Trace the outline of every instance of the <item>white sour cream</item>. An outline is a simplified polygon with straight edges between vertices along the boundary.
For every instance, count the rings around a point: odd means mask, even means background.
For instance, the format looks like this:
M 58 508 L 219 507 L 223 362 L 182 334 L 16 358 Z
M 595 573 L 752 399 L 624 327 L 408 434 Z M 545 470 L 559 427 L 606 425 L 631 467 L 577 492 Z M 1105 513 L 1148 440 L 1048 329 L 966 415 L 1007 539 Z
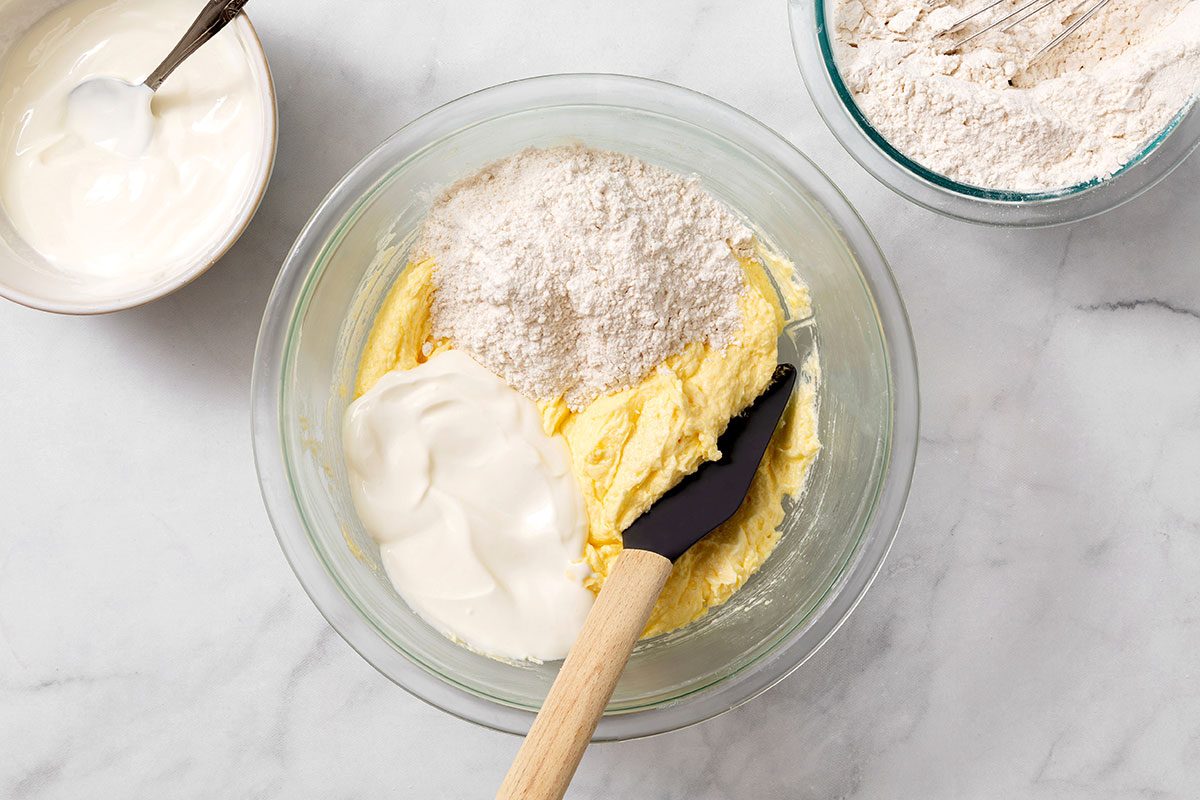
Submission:
M 67 129 L 78 137 L 84 145 L 90 144 L 132 158 L 140 157 L 146 152 L 154 135 L 155 119 L 152 108 L 154 93 L 146 84 L 131 85 L 114 78 L 96 78 L 85 81 L 68 94 L 66 113 Z
M 262 161 L 269 116 L 265 92 L 237 26 L 229 26 L 182 64 L 153 97 L 145 87 L 116 94 L 102 84 L 90 84 L 73 97 L 71 92 L 92 78 L 109 77 L 139 85 L 190 25 L 202 4 L 185 0 L 77 0 L 50 13 L 31 28 L 9 51 L 0 76 L 0 204 L 18 235 L 56 270 L 80 278 L 139 285 L 178 274 L 221 242 L 254 191 Z
M 411 370 L 390 372 L 348 408 L 344 423 L 343 443 L 353 501 L 366 530 L 380 543 L 381 560 L 396 590 L 418 614 L 449 636 L 486 655 L 514 659 L 555 660 L 566 656 L 594 600 L 582 583 L 586 517 L 565 441 L 545 435 L 537 407 L 467 355 L 450 350 Z

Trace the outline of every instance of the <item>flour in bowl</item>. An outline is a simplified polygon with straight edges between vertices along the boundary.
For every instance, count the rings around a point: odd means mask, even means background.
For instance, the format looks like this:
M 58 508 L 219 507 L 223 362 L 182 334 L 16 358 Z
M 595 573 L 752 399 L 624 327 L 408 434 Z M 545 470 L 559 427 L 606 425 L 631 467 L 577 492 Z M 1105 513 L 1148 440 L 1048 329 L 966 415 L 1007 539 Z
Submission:
M 600 394 L 634 385 L 652 369 L 694 341 L 720 348 L 732 341 L 742 324 L 738 301 L 746 281 L 737 255 L 750 256 L 752 232 L 691 177 L 686 177 L 620 153 L 574 146 L 526 150 L 493 164 L 448 189 L 429 211 L 414 251 L 434 261 L 433 333 L 466 351 L 521 392 L 536 400 L 564 396 L 571 408 L 580 409 Z
M 970 12 L 985 6 L 988 0 L 831 0 L 836 61 L 841 77 L 870 124 L 898 150 L 929 169 L 960 182 L 986 188 L 1030 192 L 1053 190 L 1112 175 L 1145 148 L 1200 91 L 1200 0 L 1113 0 L 1047 57 L 1025 69 L 1035 53 L 1092 3 L 1056 2 L 1006 32 L 996 29 L 950 53 L 950 45 L 1017 7 L 1013 0 L 949 37 L 938 35 Z

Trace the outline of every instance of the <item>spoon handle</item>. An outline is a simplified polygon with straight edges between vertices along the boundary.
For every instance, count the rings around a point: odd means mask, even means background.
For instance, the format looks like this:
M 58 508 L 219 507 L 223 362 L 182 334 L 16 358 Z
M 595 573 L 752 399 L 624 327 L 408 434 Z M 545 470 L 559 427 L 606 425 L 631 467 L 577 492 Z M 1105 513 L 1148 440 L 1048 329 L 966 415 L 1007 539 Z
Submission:
M 212 38 L 240 13 L 249 0 L 210 0 L 175 47 L 155 70 L 143 81 L 152 91 L 156 91 L 175 69 L 193 53 Z
M 611 696 L 633 648 L 643 630 L 672 568 L 672 562 L 660 555 L 644 550 L 624 549 L 608 577 L 498 793 L 497 800 L 561 800 Z

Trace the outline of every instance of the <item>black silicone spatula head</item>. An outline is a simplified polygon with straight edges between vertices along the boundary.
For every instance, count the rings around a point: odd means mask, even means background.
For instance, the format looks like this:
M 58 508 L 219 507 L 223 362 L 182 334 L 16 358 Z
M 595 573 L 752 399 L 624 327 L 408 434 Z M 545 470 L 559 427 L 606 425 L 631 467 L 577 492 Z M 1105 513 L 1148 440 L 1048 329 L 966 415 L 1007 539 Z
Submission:
M 788 402 L 797 378 L 796 368 L 788 363 L 777 367 L 767 388 L 744 413 L 732 419 L 717 444 L 723 458 L 705 464 L 667 493 L 625 531 L 623 536 L 624 548 L 647 550 L 675 560 L 694 544 L 732 516 L 741 505 Z

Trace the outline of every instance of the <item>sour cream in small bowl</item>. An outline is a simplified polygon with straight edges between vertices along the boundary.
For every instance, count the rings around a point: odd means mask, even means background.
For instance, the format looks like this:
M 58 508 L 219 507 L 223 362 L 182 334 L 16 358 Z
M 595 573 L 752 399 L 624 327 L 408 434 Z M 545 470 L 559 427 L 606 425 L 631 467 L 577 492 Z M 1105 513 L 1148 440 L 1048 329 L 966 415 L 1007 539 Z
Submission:
M 106 109 L 103 99 L 72 97 L 73 90 L 94 78 L 114 78 L 137 85 L 161 61 L 191 24 L 200 6 L 181 0 L 0 0 L 0 295 L 34 308 L 66 314 L 106 313 L 140 305 L 179 289 L 221 258 L 244 231 L 262 199 L 274 162 L 277 123 L 274 89 L 263 48 L 244 13 L 185 61 L 152 97 L 148 118 L 130 113 L 129 130 L 120 136 L 96 135 L 95 130 L 120 132 L 122 109 Z

